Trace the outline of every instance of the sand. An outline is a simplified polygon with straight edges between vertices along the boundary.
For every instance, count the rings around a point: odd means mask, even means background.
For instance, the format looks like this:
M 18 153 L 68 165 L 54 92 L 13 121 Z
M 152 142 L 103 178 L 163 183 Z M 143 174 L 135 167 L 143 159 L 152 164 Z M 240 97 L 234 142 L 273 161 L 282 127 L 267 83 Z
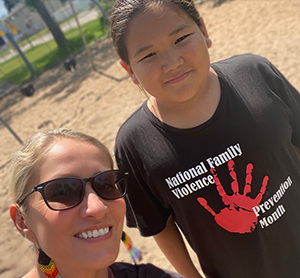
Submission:
M 15 132 L 21 140 L 25 140 L 36 132 L 55 127 L 65 127 L 78 129 L 94 136 L 103 141 L 112 152 L 117 130 L 124 120 L 145 100 L 145 96 L 136 88 L 120 66 L 109 39 L 107 39 L 90 46 L 93 63 L 93 68 L 85 51 L 76 57 L 78 67 L 74 73 L 65 70 L 62 65 L 47 71 L 33 81 L 35 92 L 32 97 L 25 97 L 18 90 L 0 100 L 0 114 Z M 210 53 L 212 62 L 238 54 L 251 53 L 261 55 L 271 60 L 296 88 L 300 91 L 300 0 L 236 0 L 226 1 L 216 7 L 213 2 L 207 2 L 197 5 L 206 23 L 208 31 L 213 43 Z M 9 217 L 8 209 L 10 202 L 7 185 L 8 179 L 7 163 L 20 144 L 0 121 L 0 175 L 1 179 L 0 194 L 0 235 L 0 277 L 8 278 L 23 274 L 31 267 L 33 258 L 32 244 L 18 234 Z M 156 246 L 152 238 L 141 238 L 136 229 L 124 228 L 143 252 L 143 263 L 150 262 L 168 270 L 173 268 Z M 131 258 L 122 244 L 118 260 L 130 262 Z M 198 267 L 196 256 L 191 252 L 192 257 Z

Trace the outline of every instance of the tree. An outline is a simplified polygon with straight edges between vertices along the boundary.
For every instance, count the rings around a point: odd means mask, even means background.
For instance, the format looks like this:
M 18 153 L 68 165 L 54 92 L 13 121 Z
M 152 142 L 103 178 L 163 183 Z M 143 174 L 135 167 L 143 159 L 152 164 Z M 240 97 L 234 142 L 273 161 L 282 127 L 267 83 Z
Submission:
M 40 15 L 49 29 L 53 36 L 58 46 L 62 46 L 66 43 L 66 39 L 58 24 L 53 20 L 49 13 L 44 4 L 41 0 L 25 0 L 26 5 L 30 7 L 34 7 Z M 17 0 L 12 0 L 15 1 Z
M 36 9 L 39 14 L 44 21 L 47 26 L 49 30 L 52 34 L 58 46 L 62 46 L 66 43 L 66 39 L 58 24 L 53 20 L 49 13 L 44 4 L 41 0 L 25 0 L 25 3 L 28 6 Z M 21 2 L 22 4 L 24 1 L 22 0 L 4 0 L 4 4 L 7 10 L 10 12 L 15 5 Z
M 21 0 L 3 0 L 4 4 L 4 5 L 6 8 L 8 12 L 10 12 L 14 6 L 18 4 L 20 1 Z

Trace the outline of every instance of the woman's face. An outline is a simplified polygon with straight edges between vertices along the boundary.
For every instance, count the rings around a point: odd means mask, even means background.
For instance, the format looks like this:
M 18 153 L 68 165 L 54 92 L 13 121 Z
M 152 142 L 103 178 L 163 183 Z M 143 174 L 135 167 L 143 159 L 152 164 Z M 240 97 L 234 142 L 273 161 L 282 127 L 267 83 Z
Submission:
M 25 223 L 28 228 L 27 236 L 30 240 L 35 241 L 46 254 L 53 259 L 59 270 L 60 266 L 75 269 L 79 267 L 98 268 L 105 267 L 112 263 L 118 255 L 125 211 L 125 203 L 123 199 L 109 201 L 101 199 L 94 191 L 89 182 L 86 185 L 84 198 L 79 205 L 71 209 L 63 211 L 54 211 L 48 208 L 39 192 L 32 193 L 27 199 L 29 205 L 25 215 Z M 36 185 L 55 178 L 70 176 L 84 178 L 90 177 L 99 172 L 111 169 L 108 157 L 94 145 L 79 140 L 62 138 L 57 140 L 45 156 L 38 165 L 38 168 L 30 180 L 27 190 L 29 190 Z M 101 235 L 84 239 L 82 233 L 91 234 L 95 230 L 100 232 Z

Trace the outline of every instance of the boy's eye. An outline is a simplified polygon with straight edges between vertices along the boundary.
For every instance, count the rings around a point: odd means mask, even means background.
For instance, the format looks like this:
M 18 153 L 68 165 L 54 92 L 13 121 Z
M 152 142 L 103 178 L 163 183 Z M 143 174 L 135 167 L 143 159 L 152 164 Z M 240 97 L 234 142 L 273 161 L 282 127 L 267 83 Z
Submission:
M 143 57 L 140 61 L 147 59 L 155 55 L 155 53 L 149 53 L 149 54 Z
M 190 36 L 190 34 L 186 34 L 188 35 L 185 35 L 176 40 L 175 43 L 176 44 L 184 40 L 189 36 Z

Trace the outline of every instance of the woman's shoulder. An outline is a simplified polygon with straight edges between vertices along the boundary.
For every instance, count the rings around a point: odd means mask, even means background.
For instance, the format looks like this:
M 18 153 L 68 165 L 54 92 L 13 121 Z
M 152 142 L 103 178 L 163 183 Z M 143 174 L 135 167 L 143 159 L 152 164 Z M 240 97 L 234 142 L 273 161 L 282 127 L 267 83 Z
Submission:
M 159 268 L 149 263 L 147 264 L 141 264 L 133 265 L 133 264 L 117 262 L 110 266 L 114 273 L 115 277 L 116 278 L 170 278 L 184 278 L 182 275 Z

